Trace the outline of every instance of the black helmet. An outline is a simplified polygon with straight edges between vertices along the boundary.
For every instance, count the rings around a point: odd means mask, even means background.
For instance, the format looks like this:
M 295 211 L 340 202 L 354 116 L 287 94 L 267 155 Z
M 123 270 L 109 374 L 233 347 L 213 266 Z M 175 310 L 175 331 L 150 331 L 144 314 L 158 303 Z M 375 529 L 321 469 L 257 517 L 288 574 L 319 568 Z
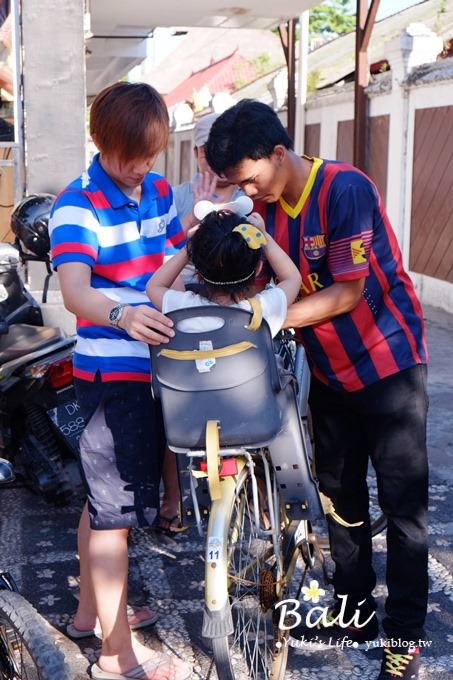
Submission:
M 50 243 L 48 231 L 48 223 L 51 207 L 56 197 L 49 194 L 31 194 L 18 203 L 11 215 L 11 227 L 13 232 L 26 249 L 38 257 L 43 258 L 47 256 L 50 249 Z

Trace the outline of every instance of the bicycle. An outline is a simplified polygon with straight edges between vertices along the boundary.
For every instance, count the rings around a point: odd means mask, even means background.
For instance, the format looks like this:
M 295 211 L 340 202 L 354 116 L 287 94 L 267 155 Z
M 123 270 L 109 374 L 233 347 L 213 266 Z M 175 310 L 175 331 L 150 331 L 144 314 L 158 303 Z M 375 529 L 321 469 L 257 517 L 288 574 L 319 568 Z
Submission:
M 310 522 L 324 517 L 324 511 L 310 466 L 305 435 L 297 409 L 296 388 L 292 375 L 278 370 L 273 344 L 267 324 L 260 324 L 246 311 L 224 307 L 215 309 L 203 307 L 169 313 L 178 332 L 165 347 L 151 348 L 154 396 L 161 400 L 168 445 L 173 451 L 187 456 L 187 468 L 181 471 L 183 507 L 182 522 L 195 521 L 202 536 L 206 532 L 205 568 L 205 603 L 202 636 L 211 643 L 219 680 L 233 680 L 241 674 L 254 680 L 283 679 L 287 662 L 287 630 L 279 626 L 280 615 L 275 605 L 302 587 L 303 576 L 293 584 L 298 558 L 302 557 L 306 570 L 315 564 L 316 544 L 310 530 Z M 187 333 L 182 330 L 184 320 L 194 316 L 220 318 L 222 327 L 208 333 Z M 288 463 L 288 446 L 292 452 Z
M 177 333 L 164 347 L 151 347 L 151 356 L 154 396 L 161 401 L 168 447 L 187 458 L 187 466 L 180 470 L 183 523 L 195 523 L 201 536 L 206 535 L 204 608 L 202 636 L 210 642 L 219 680 L 234 680 L 239 677 L 261 680 L 284 680 L 288 654 L 288 629 L 280 620 L 280 605 L 286 599 L 298 599 L 307 573 L 318 557 L 324 568 L 323 557 L 311 524 L 324 518 L 327 512 L 343 523 L 331 506 L 324 505 L 312 472 L 307 400 L 308 384 L 304 350 L 286 333 L 273 343 L 267 324 L 261 324 L 259 313 L 226 307 L 199 307 L 169 313 Z M 209 318 L 215 330 L 189 332 L 186 322 L 195 318 L 205 322 Z M 294 371 L 299 377 L 299 390 L 294 377 Z
M 13 578 L 8 572 L 0 572 L 0 680 L 70 680 L 69 670 L 67 666 L 62 652 L 57 648 L 44 620 L 33 606 L 20 594 Z M 7 483 L 14 480 L 14 475 L 8 461 L 0 458 L 0 483 Z

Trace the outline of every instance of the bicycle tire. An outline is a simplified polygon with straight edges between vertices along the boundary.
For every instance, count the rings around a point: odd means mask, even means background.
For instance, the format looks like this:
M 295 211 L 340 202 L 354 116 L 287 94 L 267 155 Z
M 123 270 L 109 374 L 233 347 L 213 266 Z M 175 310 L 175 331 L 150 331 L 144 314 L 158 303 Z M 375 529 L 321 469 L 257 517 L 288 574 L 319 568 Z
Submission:
M 56 646 L 52 637 L 46 628 L 46 623 L 32 605 L 20 593 L 0 590 L 0 680 L 70 680 L 70 674 L 62 652 Z
M 229 599 L 234 629 L 232 634 L 212 638 L 212 650 L 219 680 L 237 680 L 241 677 L 253 680 L 283 680 L 287 662 L 288 648 L 278 627 L 279 616 L 273 608 L 275 603 L 284 597 L 298 555 L 294 553 L 287 562 L 282 552 L 279 563 L 273 551 L 272 543 L 257 533 L 251 501 L 252 476 L 246 466 L 238 476 L 232 499 L 222 506 L 230 508 L 229 520 L 224 523 L 227 535 L 223 537 L 227 548 L 226 574 Z M 206 580 L 211 579 L 210 569 L 206 570 Z M 207 582 L 207 593 L 210 586 Z

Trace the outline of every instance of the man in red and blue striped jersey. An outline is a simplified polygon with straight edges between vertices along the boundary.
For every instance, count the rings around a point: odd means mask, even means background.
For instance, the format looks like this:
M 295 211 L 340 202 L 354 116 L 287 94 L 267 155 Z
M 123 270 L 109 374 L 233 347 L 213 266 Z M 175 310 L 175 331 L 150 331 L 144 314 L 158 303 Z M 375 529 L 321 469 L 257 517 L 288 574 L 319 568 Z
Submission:
M 428 474 L 426 443 L 427 391 L 427 353 L 421 307 L 408 274 L 404 271 L 400 249 L 376 187 L 367 176 L 351 165 L 298 155 L 292 150 L 292 143 L 275 112 L 265 104 L 252 100 L 243 100 L 223 113 L 213 124 L 206 148 L 207 161 L 216 173 L 239 185 L 255 201 L 255 209 L 265 218 L 266 227 L 298 266 L 302 275 L 301 297 L 289 309 L 285 326 L 295 328 L 306 349 L 312 373 L 310 404 L 314 424 L 316 468 L 321 490 L 331 498 L 339 515 L 350 523 L 363 522 L 360 526 L 347 528 L 329 520 L 331 551 L 336 566 L 334 580 L 336 604 L 327 619 L 314 628 L 303 624 L 289 632 L 294 639 L 335 645 L 346 637 L 354 647 L 375 639 L 379 630 L 372 593 L 375 586 L 368 505 L 367 468 L 370 459 L 376 471 L 380 505 L 387 518 L 387 577 L 388 595 L 383 626 L 387 638 L 379 680 L 418 677 L 420 642 L 424 635 L 428 588 L 427 565 L 427 518 Z

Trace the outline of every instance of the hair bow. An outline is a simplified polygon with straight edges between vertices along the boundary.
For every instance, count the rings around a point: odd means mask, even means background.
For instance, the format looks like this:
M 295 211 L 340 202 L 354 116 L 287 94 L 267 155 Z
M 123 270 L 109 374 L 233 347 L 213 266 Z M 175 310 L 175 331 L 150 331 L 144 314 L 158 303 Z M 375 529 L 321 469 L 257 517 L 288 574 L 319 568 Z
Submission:
M 262 231 L 252 225 L 248 223 L 243 223 L 233 228 L 232 232 L 238 232 L 243 237 L 247 244 L 249 248 L 255 250 L 259 248 L 267 243 L 266 238 Z
M 232 202 L 224 203 L 212 203 L 211 201 L 205 200 L 198 201 L 195 205 L 193 211 L 196 218 L 201 221 L 205 217 L 211 212 L 218 211 L 226 209 L 239 215 L 247 215 L 251 213 L 253 209 L 253 201 L 249 197 L 244 195 L 239 197 Z

